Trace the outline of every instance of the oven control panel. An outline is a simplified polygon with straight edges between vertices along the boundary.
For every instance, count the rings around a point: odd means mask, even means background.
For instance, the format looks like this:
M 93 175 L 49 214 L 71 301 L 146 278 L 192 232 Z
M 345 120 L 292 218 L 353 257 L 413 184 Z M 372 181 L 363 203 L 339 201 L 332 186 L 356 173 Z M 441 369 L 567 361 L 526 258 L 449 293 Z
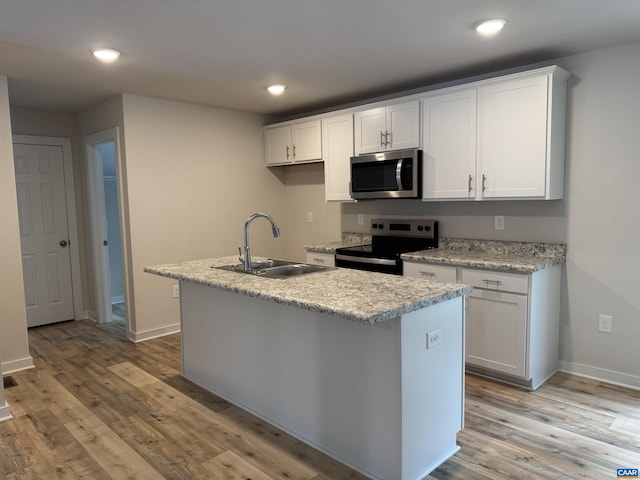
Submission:
M 412 219 L 407 220 L 391 219 L 371 219 L 371 235 L 399 236 L 421 237 L 428 238 L 437 238 L 438 234 L 438 222 L 434 220 Z

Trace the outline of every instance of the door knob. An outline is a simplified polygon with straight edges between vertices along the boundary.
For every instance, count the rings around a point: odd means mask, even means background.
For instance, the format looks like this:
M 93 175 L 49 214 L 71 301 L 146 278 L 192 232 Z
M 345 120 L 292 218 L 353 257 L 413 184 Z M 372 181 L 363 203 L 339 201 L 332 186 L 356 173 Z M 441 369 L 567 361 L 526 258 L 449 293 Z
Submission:
M 62 247 L 66 247 L 67 245 L 67 241 L 63 240 L 59 242 L 59 245 Z

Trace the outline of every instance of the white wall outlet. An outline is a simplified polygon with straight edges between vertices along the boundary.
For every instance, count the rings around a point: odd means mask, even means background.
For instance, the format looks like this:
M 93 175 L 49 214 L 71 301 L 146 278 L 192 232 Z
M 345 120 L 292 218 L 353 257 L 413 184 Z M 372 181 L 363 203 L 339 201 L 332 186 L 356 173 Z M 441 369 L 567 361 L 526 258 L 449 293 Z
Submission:
M 308 211 L 307 214 L 307 222 L 309 223 L 313 223 L 314 219 L 313 218 L 313 213 L 312 211 Z
M 599 317 L 598 330 L 599 332 L 608 333 L 612 333 L 612 316 L 608 315 L 600 314 Z
M 427 340 L 426 345 L 427 349 L 431 349 L 438 345 L 441 342 L 442 338 L 441 329 L 437 329 L 430 332 L 427 332 Z
M 357 221 L 358 225 L 364 225 L 365 218 L 364 214 L 358 214 L 357 217 Z
M 494 219 L 495 230 L 504 230 L 504 216 L 500 215 L 499 216 L 495 216 Z
M 179 284 L 175 284 L 174 286 L 173 284 L 173 298 L 179 298 L 180 296 L 180 289 Z

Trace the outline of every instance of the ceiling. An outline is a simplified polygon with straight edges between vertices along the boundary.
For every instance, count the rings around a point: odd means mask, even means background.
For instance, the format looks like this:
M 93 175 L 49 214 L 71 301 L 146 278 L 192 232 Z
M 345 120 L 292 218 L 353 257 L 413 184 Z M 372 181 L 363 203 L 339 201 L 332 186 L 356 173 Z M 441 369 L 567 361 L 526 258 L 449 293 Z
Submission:
M 472 75 L 539 62 L 594 49 L 640 40 L 640 0 L 179 0 L 0 0 L 0 73 L 9 79 L 10 103 L 15 106 L 73 112 L 84 109 L 112 95 L 123 92 L 276 115 L 287 115 L 312 111 Z M 480 37 L 473 28 L 477 21 L 492 17 L 506 18 L 509 22 L 501 34 L 492 38 Z M 123 51 L 123 56 L 114 64 L 100 64 L 88 53 L 92 46 L 109 46 Z M 281 97 L 270 97 L 264 88 L 270 83 L 284 83 L 289 87 Z

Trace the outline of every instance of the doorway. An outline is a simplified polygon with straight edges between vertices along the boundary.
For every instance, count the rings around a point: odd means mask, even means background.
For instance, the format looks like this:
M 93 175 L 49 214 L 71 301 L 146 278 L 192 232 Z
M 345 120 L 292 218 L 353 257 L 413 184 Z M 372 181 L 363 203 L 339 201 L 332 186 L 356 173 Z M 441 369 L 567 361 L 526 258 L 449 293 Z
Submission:
M 118 197 L 118 182 L 116 166 L 115 141 L 110 141 L 96 145 L 96 149 L 100 152 L 100 156 L 102 160 L 103 186 L 107 234 L 108 270 L 110 293 L 109 297 L 111 308 L 111 321 L 126 323 L 126 307 L 124 299 L 124 287 L 122 265 L 122 251 L 120 221 L 120 211 Z
M 85 137 L 88 188 L 94 273 L 95 277 L 95 287 L 96 310 L 94 320 L 100 323 L 116 321 L 124 324 L 126 331 L 130 331 L 130 316 L 127 312 L 126 276 L 124 251 L 122 242 L 123 234 L 122 230 L 123 224 L 121 216 L 122 196 L 119 151 L 119 136 L 117 127 Z
M 26 309 L 28 328 L 77 318 L 82 315 L 79 257 L 70 139 L 63 138 L 21 135 L 13 135 L 13 143 L 15 172 Z

